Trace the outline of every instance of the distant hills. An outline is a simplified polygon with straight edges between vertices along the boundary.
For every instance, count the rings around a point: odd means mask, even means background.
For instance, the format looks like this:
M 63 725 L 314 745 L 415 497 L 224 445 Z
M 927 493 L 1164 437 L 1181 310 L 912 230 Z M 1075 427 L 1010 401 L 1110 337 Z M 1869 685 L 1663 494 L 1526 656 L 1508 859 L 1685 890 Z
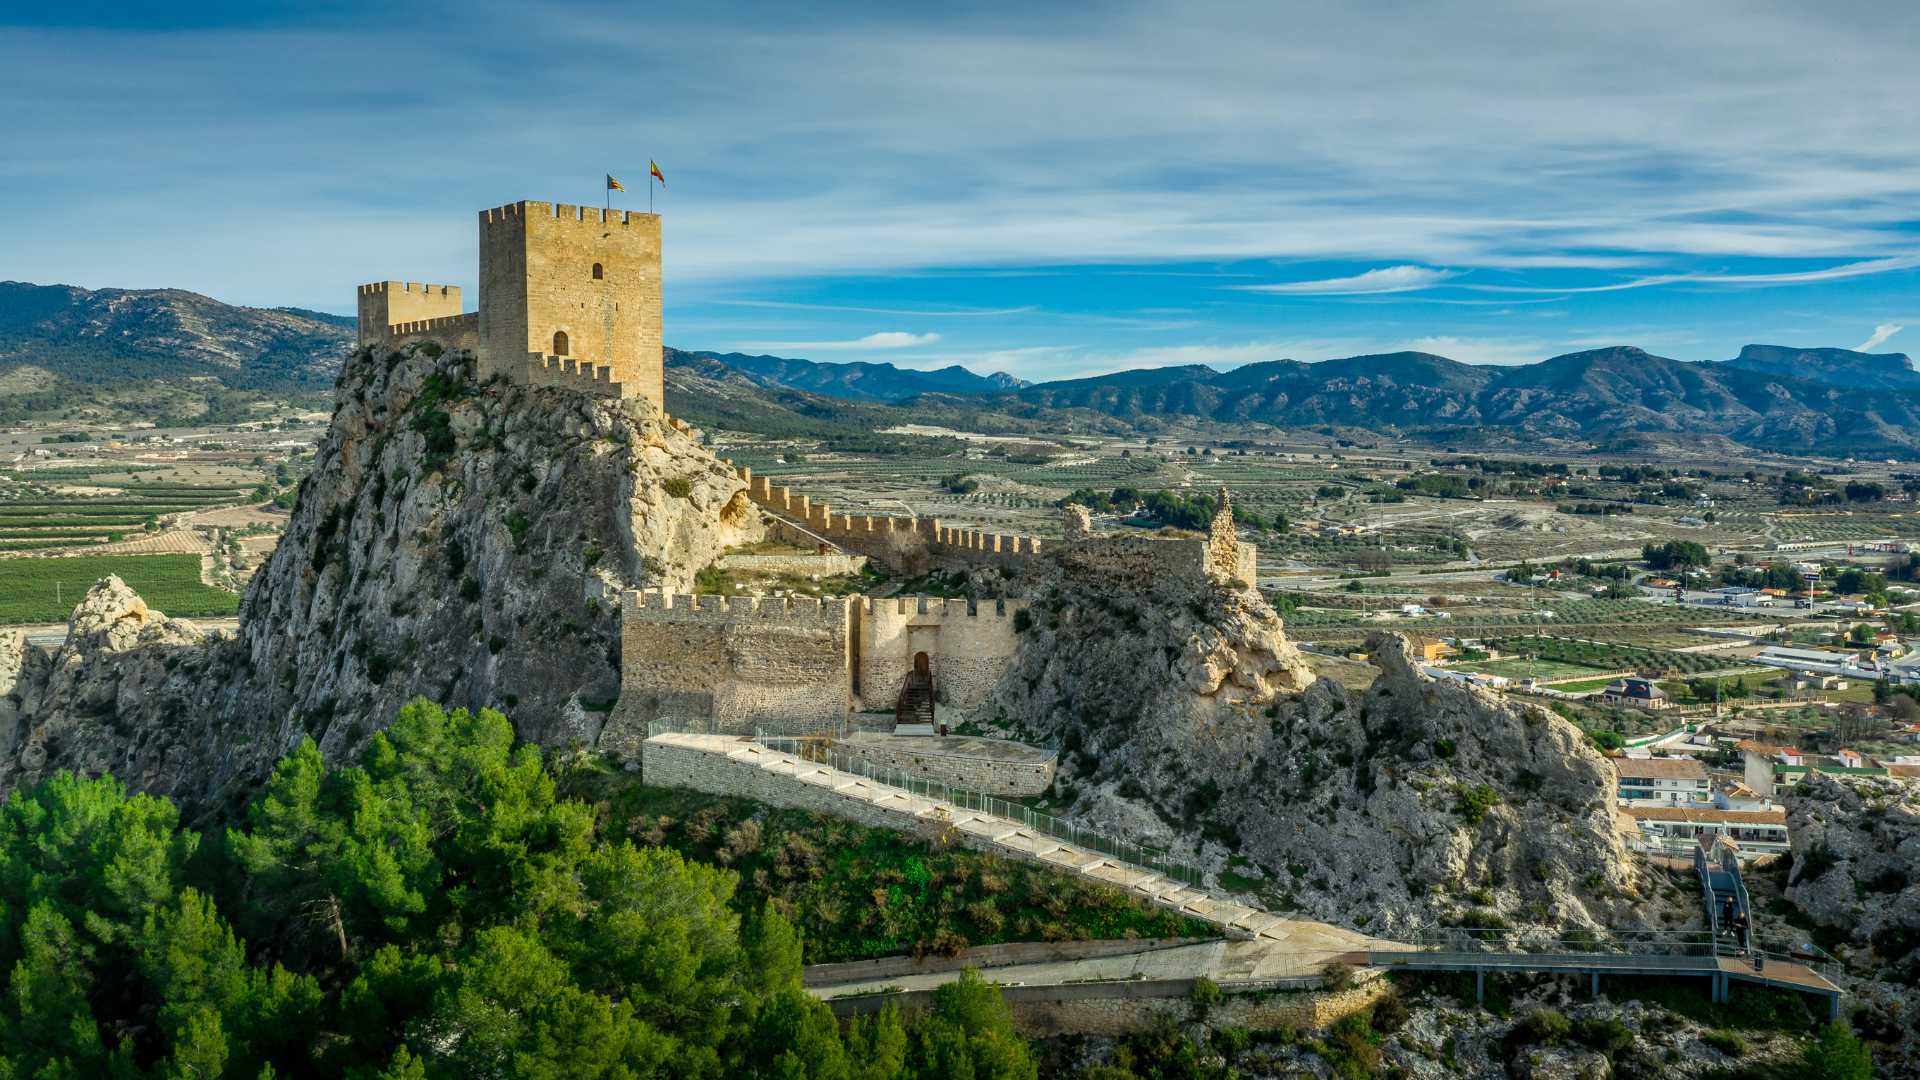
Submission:
M 689 363 L 693 359 L 713 360 L 748 375 L 764 384 L 859 401 L 897 402 L 928 393 L 985 394 L 1017 389 L 1028 384 L 1002 372 L 983 376 L 957 365 L 930 371 L 899 368 L 890 363 L 852 362 L 819 362 L 762 355 L 703 352 L 686 353 L 668 349 L 668 365 Z
M 1018 416 L 1029 410 L 1089 409 L 1134 422 L 1181 416 L 1223 422 L 1258 422 L 1281 427 L 1342 426 L 1454 440 L 1475 430 L 1538 438 L 1597 441 L 1624 433 L 1655 432 L 1722 435 L 1741 443 L 1792 452 L 1877 453 L 1920 449 L 1920 379 L 1904 355 L 1755 345 L 1728 362 L 1686 363 L 1625 346 L 1578 352 L 1520 366 L 1467 365 L 1436 355 L 1412 352 L 1361 356 L 1311 363 L 1283 360 L 1251 364 L 1225 372 L 1199 367 L 1131 371 L 1085 379 L 1042 383 L 987 399 L 992 406 Z
M 1784 452 L 1886 455 L 1920 452 L 1920 376 L 1905 354 L 1753 344 L 1725 362 L 1682 362 L 1625 346 L 1578 352 L 1519 366 L 1470 365 L 1428 353 L 1404 352 L 1309 362 L 1274 359 L 1221 372 L 1204 366 L 1154 368 L 1028 385 L 1002 372 L 982 376 L 957 365 L 925 372 L 882 362 L 839 362 L 667 349 L 668 408 L 700 424 L 774 433 L 850 435 L 913 422 L 996 431 L 1113 431 L 1178 423 L 1261 424 L 1282 428 L 1359 429 L 1453 445 L 1613 445 L 1639 437 L 1716 438 Z M 240 412 L 248 398 L 312 396 L 327 391 L 353 338 L 353 318 L 297 309 L 237 307 L 183 290 L 96 290 L 0 281 L 0 420 L 49 414 L 73 417 L 136 410 L 149 399 L 169 415 L 213 418 Z
M 89 384 L 211 375 L 231 389 L 286 390 L 330 388 L 354 334 L 354 319 L 295 309 L 265 309 L 233 306 L 184 290 L 87 289 L 0 281 L 0 370 L 29 366 L 61 378 Z

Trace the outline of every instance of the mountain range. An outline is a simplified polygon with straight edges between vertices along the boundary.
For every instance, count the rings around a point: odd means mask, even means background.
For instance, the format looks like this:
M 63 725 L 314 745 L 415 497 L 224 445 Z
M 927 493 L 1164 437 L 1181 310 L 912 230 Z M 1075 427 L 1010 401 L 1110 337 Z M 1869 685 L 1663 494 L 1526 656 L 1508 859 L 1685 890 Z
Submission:
M 1488 428 L 1527 437 L 1589 440 L 1633 432 L 1716 434 L 1750 445 L 1795 452 L 1874 453 L 1920 449 L 1920 377 L 1903 354 L 1866 354 L 1846 350 L 1750 345 L 1728 362 L 1683 362 L 1623 346 L 1573 353 L 1523 366 L 1469 365 L 1428 353 L 1405 352 L 1305 363 L 1289 360 L 1254 363 L 1224 372 L 1198 366 L 1129 371 L 1086 379 L 1042 383 L 988 398 L 986 404 L 1019 417 L 1035 410 L 1090 409 L 1133 423 L 1182 416 L 1231 423 L 1259 422 L 1279 427 L 1346 426 L 1411 435 L 1456 436 Z
M 1028 384 L 1003 373 L 980 375 L 958 366 L 925 371 L 872 362 L 838 362 L 667 349 L 668 408 L 699 424 L 785 434 L 846 434 L 914 422 L 1029 432 L 1111 430 L 1179 422 L 1363 429 L 1451 443 L 1597 443 L 1632 435 L 1719 436 L 1752 446 L 1798 453 L 1892 454 L 1920 451 L 1920 375 L 1904 354 L 1754 344 L 1724 362 L 1683 362 L 1623 346 L 1567 354 L 1524 366 L 1469 365 L 1429 353 L 1403 352 L 1319 361 L 1272 360 L 1221 371 L 1202 366 L 1135 369 L 1102 376 Z M 354 332 L 353 318 L 297 309 L 236 307 L 184 290 L 85 289 L 0 281 L 0 419 L 22 414 L 4 398 L 28 390 L 45 395 L 49 382 L 82 386 L 167 385 L 209 378 L 232 392 L 310 394 L 329 388 Z

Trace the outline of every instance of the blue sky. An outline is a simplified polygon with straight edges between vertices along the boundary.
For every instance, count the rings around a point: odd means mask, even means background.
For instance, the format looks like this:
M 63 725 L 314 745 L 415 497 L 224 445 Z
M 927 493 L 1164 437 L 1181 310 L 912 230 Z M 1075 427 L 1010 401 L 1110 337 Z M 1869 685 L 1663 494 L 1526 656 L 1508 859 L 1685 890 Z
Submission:
M 597 204 L 604 171 L 622 177 L 640 208 L 649 156 L 666 170 L 667 338 L 672 345 L 931 367 L 955 362 L 1040 380 L 1145 365 L 1326 358 L 1414 347 L 1477 363 L 1515 363 L 1615 343 L 1689 360 L 1725 359 L 1746 342 L 1920 350 L 1920 5 L 1903 2 L 1513 2 L 956 5 L 325 5 L 22 5 L 0 9 L 0 278 L 106 287 L 180 286 L 239 303 L 350 311 L 355 283 L 390 277 L 474 285 L 476 209 L 525 197 Z

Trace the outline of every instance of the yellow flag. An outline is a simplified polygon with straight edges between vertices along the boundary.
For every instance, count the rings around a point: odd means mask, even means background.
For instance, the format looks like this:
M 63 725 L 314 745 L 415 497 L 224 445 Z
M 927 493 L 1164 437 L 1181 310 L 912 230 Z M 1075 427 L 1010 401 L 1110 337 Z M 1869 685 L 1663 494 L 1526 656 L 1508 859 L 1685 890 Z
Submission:
M 624 192 L 626 190 L 620 182 L 609 174 L 606 177 L 607 189 L 611 191 L 620 191 Z

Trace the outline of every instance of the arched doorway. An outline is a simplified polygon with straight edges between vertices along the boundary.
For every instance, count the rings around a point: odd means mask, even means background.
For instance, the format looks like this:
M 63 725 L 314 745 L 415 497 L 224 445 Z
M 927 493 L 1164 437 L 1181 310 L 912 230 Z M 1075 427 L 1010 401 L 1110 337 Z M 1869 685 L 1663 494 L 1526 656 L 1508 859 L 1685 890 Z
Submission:
M 553 353 L 562 357 L 570 354 L 568 335 L 563 331 L 556 331 L 553 337 Z
M 916 675 L 931 678 L 930 667 L 930 659 L 927 653 L 923 651 L 915 654 L 913 661 L 913 670 Z

